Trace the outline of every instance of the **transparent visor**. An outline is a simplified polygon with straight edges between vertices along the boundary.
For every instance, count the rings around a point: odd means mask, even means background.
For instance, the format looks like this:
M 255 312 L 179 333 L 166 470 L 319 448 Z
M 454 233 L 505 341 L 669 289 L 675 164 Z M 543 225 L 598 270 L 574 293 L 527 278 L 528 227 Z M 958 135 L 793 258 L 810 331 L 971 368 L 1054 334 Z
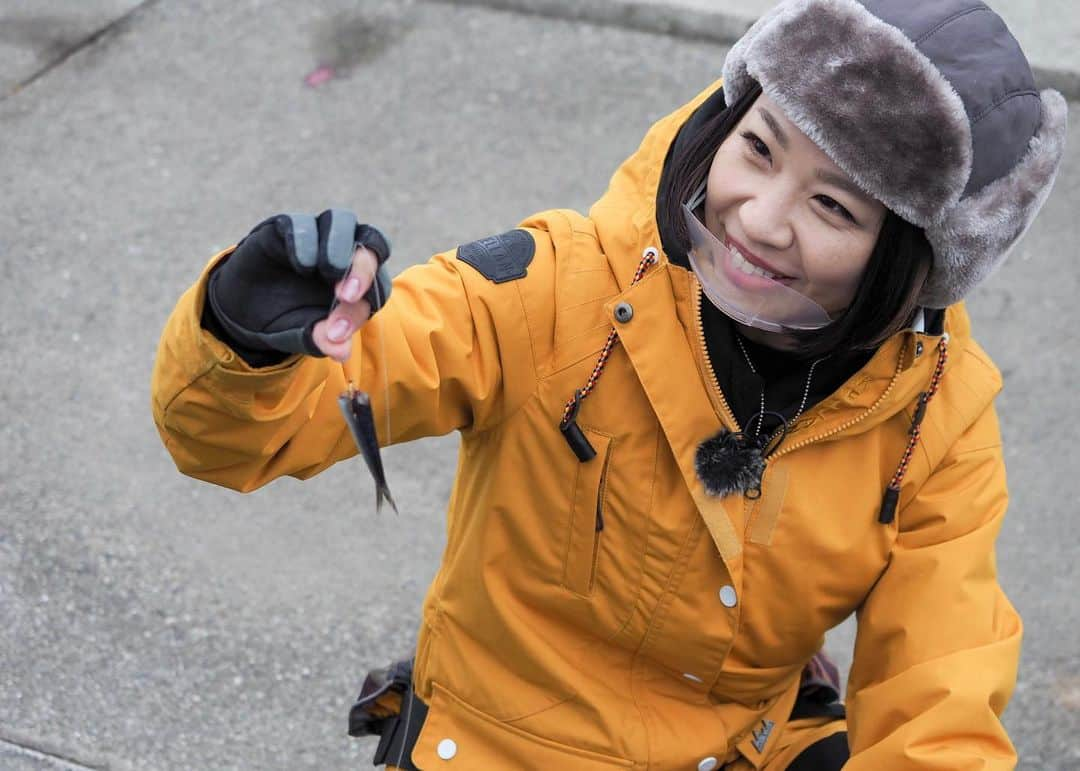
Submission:
M 732 319 L 748 326 L 772 332 L 821 329 L 833 321 L 825 309 L 809 298 L 783 283 L 764 275 L 710 232 L 694 213 L 700 208 L 705 198 L 704 183 L 687 204 L 682 205 L 690 239 L 689 261 L 702 286 L 704 293 L 713 304 Z

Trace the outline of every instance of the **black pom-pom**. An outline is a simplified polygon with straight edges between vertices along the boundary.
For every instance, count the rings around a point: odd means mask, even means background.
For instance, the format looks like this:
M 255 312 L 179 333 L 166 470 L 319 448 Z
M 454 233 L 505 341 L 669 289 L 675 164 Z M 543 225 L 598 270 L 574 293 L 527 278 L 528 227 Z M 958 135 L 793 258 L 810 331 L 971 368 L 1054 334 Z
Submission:
M 761 479 L 765 469 L 763 453 L 767 438 L 750 436 L 742 432 L 733 432 L 723 429 L 720 433 L 702 442 L 696 453 L 695 468 L 698 478 L 703 482 L 706 492 L 713 496 L 724 496 L 734 493 L 743 493 L 760 490 Z

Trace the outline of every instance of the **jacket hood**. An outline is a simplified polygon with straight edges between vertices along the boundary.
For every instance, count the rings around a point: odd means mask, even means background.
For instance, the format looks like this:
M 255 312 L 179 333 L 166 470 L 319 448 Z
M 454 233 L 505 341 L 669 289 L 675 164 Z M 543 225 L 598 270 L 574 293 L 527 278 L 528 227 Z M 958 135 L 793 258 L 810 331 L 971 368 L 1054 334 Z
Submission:
M 688 270 L 689 264 L 685 254 L 678 250 L 670 234 L 659 232 L 656 216 L 657 195 L 665 167 L 681 141 L 690 135 L 695 124 L 706 121 L 726 106 L 721 80 L 717 80 L 688 102 L 658 121 L 650 128 L 637 150 L 620 165 L 612 177 L 607 190 L 589 211 L 605 252 L 609 255 L 647 241 L 657 244 L 668 262 Z M 636 266 L 613 266 L 621 287 L 627 287 Z M 632 232 L 626 228 L 627 220 L 633 224 Z

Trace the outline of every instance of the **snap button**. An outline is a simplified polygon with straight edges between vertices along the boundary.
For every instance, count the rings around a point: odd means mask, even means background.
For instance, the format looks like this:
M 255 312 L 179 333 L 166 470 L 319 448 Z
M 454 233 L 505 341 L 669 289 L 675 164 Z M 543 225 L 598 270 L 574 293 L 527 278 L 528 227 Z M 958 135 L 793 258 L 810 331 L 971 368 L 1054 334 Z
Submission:
M 713 771 L 717 768 L 718 764 L 717 758 L 709 756 L 700 761 L 697 767 L 699 771 Z
M 703 683 L 703 680 L 699 677 L 690 673 L 684 673 L 683 676 L 684 678 L 697 683 Z
M 450 760 L 456 755 L 457 749 L 457 745 L 452 739 L 446 738 L 439 742 L 437 746 L 437 753 L 440 758 L 444 760 Z
M 627 323 L 633 318 L 634 312 L 631 304 L 624 302 L 617 304 L 614 312 L 616 320 L 622 323 Z
M 725 607 L 732 608 L 736 606 L 737 602 L 737 595 L 735 589 L 730 585 L 724 585 L 719 591 L 719 597 L 721 602 Z
M 916 357 L 921 356 L 924 350 L 924 346 L 922 341 L 917 341 L 915 349 L 915 353 Z

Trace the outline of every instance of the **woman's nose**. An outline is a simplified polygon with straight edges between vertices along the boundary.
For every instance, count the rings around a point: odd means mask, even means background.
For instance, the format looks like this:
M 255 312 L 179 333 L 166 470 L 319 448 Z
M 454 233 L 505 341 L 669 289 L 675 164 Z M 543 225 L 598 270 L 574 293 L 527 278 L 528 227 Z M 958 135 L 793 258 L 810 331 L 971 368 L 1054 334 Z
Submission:
M 740 218 L 745 236 L 755 243 L 782 251 L 792 245 L 794 233 L 791 223 L 792 210 L 790 197 L 780 190 L 764 191 L 748 199 L 740 208 Z

